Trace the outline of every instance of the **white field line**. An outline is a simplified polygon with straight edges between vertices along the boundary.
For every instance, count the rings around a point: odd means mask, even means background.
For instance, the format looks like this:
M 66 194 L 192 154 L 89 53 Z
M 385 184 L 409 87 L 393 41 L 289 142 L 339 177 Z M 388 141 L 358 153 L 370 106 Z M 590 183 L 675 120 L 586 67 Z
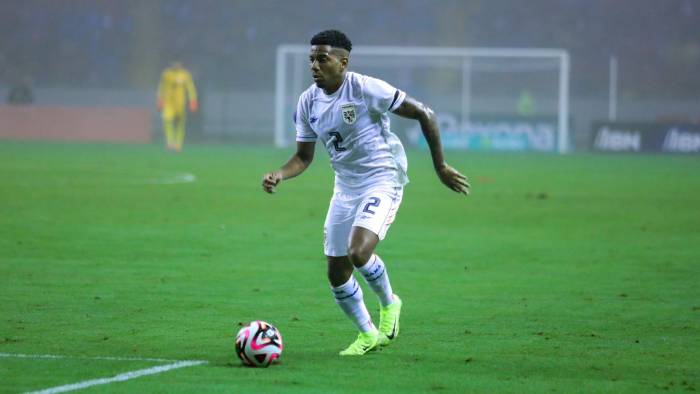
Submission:
M 170 364 L 132 371 L 120 374 L 110 378 L 102 378 L 89 380 L 76 383 L 49 388 L 29 393 L 30 394 L 51 394 L 77 390 L 93 386 L 106 384 L 134 379 L 139 377 L 161 373 L 180 368 L 189 367 L 208 363 L 207 361 L 199 360 L 178 360 L 155 358 L 121 357 L 97 356 L 99 357 L 87 357 L 56 355 L 36 355 L 22 354 L 0 353 L 0 357 L 11 358 L 40 359 L 72 359 L 95 360 L 122 361 L 169 362 Z
M 78 359 L 97 360 L 120 361 L 137 361 L 160 362 L 177 362 L 182 360 L 155 358 L 124 357 L 107 357 L 103 356 L 93 357 L 73 356 L 57 355 L 50 355 L 48 354 L 42 355 L 20 354 L 4 353 L 0 353 L 0 357 L 11 358 L 45 359 Z
M 177 174 L 166 176 L 151 180 L 150 183 L 157 184 L 170 184 L 187 183 L 191 183 L 196 181 L 196 175 L 189 173 L 177 173 Z
M 51 394 L 72 391 L 82 389 L 93 386 L 107 384 L 115 382 L 120 382 L 144 376 L 157 374 L 180 368 L 194 366 L 206 363 L 205 361 L 181 361 L 176 363 L 154 367 L 132 371 L 120 374 L 110 378 L 104 378 L 89 380 L 72 384 L 54 387 L 28 393 L 29 394 Z

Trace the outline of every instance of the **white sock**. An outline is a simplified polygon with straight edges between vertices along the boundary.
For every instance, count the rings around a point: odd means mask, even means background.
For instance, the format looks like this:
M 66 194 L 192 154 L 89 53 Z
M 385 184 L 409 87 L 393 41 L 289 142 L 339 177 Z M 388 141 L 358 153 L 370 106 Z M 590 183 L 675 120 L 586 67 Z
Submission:
M 333 293 L 335 298 L 336 302 L 348 317 L 357 327 L 362 332 L 369 332 L 375 330 L 375 326 L 373 324 L 369 313 L 364 303 L 362 290 L 355 278 L 351 275 L 350 279 L 344 284 L 338 287 L 331 287 Z
M 373 254 L 367 263 L 361 267 L 357 268 L 364 278 L 366 282 L 378 296 L 381 306 L 385 307 L 393 303 L 393 291 L 388 276 L 385 265 L 378 255 Z

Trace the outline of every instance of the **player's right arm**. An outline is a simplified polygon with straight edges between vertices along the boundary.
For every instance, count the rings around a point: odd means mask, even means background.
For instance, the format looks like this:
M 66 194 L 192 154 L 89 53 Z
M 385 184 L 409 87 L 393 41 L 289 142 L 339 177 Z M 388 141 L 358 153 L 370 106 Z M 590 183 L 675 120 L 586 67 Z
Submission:
M 274 193 L 276 186 L 282 181 L 297 176 L 307 169 L 313 160 L 315 149 L 315 142 L 297 142 L 297 151 L 281 168 L 276 171 L 266 173 L 263 177 L 262 184 L 263 190 L 268 193 Z
M 167 70 L 166 70 L 162 72 L 157 91 L 157 108 L 159 111 L 163 109 L 164 103 L 164 101 L 166 94 L 165 90 L 167 85 Z

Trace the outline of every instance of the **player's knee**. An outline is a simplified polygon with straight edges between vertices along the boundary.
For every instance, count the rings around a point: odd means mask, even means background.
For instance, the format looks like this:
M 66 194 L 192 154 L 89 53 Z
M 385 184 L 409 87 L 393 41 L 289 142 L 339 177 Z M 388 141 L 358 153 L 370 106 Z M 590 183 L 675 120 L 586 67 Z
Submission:
M 350 245 L 348 248 L 348 258 L 353 265 L 353 266 L 358 267 L 362 266 L 368 261 L 371 256 L 372 251 L 362 246 Z
M 347 282 L 352 274 L 353 270 L 353 266 L 346 260 L 338 258 L 328 258 L 328 266 L 327 275 L 328 279 L 332 286 L 336 287 L 341 285 Z

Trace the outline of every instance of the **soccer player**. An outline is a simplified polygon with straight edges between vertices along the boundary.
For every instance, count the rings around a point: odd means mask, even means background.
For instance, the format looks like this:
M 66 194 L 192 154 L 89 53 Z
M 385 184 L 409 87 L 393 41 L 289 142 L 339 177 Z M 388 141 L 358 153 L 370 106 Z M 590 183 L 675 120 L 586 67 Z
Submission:
M 335 185 L 324 227 L 324 250 L 328 264 L 328 277 L 336 302 L 360 332 L 356 340 L 339 354 L 344 355 L 362 355 L 380 345 L 385 347 L 398 336 L 402 301 L 393 291 L 384 262 L 374 251 L 379 241 L 383 239 L 396 214 L 402 199 L 403 188 L 407 181 L 407 160 L 402 143 L 389 129 L 389 112 L 418 121 L 429 146 L 435 171 L 442 182 L 453 191 L 468 194 L 470 187 L 465 177 L 446 163 L 443 156 L 436 116 L 431 109 L 382 80 L 348 71 L 348 65 L 352 44 L 345 34 L 336 30 L 327 30 L 316 34 L 311 40 L 309 59 L 311 72 L 315 83 L 300 95 L 295 115 L 297 148 L 295 154 L 280 169 L 263 175 L 262 188 L 272 194 L 281 181 L 300 175 L 312 162 L 316 140 L 320 140 L 328 152 L 335 174 Z M 363 300 L 363 293 L 352 273 L 358 270 L 380 301 L 380 320 L 378 330 L 374 325 Z
M 166 139 L 166 145 L 167 149 L 178 152 L 182 150 L 185 135 L 186 113 L 186 103 L 189 103 L 189 110 L 195 113 L 198 109 L 197 92 L 190 73 L 181 63 L 176 61 L 162 72 L 157 94 L 157 105 L 162 117 L 163 127 Z

